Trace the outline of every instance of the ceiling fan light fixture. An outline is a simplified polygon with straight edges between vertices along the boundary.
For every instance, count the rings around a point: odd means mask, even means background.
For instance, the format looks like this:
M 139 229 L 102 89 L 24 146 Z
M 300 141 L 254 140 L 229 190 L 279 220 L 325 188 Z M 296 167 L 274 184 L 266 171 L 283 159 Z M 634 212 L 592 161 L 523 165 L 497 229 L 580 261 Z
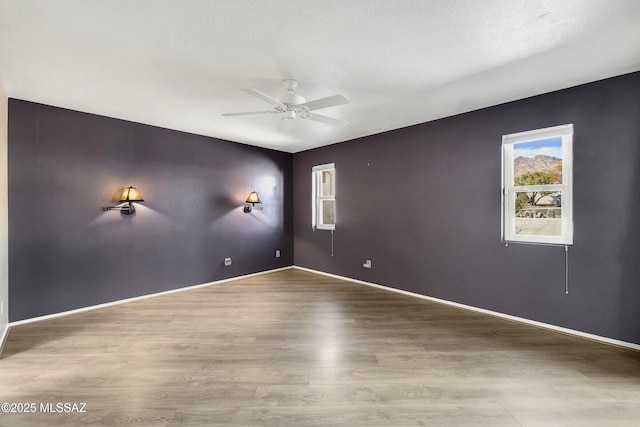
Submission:
M 282 114 L 283 116 L 278 127 L 279 131 L 291 130 L 292 120 L 298 118 L 305 119 L 337 127 L 342 127 L 348 124 L 346 121 L 315 113 L 315 110 L 323 109 L 350 103 L 343 95 L 335 95 L 313 100 L 307 102 L 305 98 L 295 93 L 298 84 L 296 80 L 292 79 L 287 79 L 282 81 L 287 93 L 274 98 L 255 89 L 245 88 L 240 90 L 263 101 L 271 105 L 274 109 L 270 111 L 261 111 L 230 113 L 223 113 L 222 116 L 240 116 L 260 114 Z

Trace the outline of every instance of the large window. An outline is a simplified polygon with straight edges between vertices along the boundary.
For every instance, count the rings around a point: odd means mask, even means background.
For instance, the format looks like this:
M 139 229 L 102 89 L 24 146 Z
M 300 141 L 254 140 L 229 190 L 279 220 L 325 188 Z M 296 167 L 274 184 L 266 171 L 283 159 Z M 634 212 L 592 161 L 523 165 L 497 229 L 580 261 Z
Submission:
M 573 124 L 554 127 L 507 135 L 502 137 L 503 179 L 503 203 L 502 210 L 503 240 L 507 242 L 520 242 L 569 245 L 573 245 L 572 186 L 572 164 Z
M 333 163 L 312 167 L 312 226 L 314 229 L 335 230 L 336 208 L 335 191 L 336 187 L 335 178 L 335 167 Z

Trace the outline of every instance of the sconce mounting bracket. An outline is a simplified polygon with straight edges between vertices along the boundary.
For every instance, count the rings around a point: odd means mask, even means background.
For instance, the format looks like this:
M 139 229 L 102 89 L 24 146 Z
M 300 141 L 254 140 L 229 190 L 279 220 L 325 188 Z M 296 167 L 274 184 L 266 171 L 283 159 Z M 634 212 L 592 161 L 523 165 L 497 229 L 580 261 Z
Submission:
M 249 213 L 253 210 L 263 210 L 263 207 L 261 206 L 256 207 L 258 206 L 245 205 L 244 208 L 244 213 Z
M 115 210 L 119 210 L 123 215 L 130 215 L 135 213 L 135 207 L 130 201 L 128 204 L 121 206 L 116 206 L 110 207 L 112 206 L 102 207 L 103 211 Z

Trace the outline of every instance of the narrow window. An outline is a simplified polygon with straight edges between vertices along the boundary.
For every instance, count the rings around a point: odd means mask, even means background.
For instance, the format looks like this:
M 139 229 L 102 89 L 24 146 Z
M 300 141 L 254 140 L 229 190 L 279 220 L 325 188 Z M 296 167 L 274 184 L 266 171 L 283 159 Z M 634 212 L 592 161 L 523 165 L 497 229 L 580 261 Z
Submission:
M 507 242 L 518 242 L 569 245 L 573 244 L 572 179 L 572 162 L 573 124 L 554 127 L 507 135 L 502 137 L 502 167 L 503 197 L 502 210 L 503 240 Z
M 312 224 L 313 229 L 335 230 L 336 211 L 335 188 L 336 188 L 335 175 L 335 167 L 333 163 L 330 164 L 320 165 L 312 168 Z

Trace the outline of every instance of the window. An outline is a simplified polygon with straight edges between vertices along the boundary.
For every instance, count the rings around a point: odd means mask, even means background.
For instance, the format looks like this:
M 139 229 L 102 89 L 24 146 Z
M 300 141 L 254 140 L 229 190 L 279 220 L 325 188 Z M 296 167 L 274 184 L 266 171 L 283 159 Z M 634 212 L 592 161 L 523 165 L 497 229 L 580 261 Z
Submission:
M 312 168 L 312 226 L 314 229 L 335 230 L 336 205 L 335 196 L 335 167 L 333 163 L 331 164 L 320 165 Z
M 503 240 L 507 242 L 519 242 L 569 245 L 573 244 L 572 187 L 572 164 L 573 124 L 565 125 L 502 136 L 502 169 L 503 195 L 502 212 Z

